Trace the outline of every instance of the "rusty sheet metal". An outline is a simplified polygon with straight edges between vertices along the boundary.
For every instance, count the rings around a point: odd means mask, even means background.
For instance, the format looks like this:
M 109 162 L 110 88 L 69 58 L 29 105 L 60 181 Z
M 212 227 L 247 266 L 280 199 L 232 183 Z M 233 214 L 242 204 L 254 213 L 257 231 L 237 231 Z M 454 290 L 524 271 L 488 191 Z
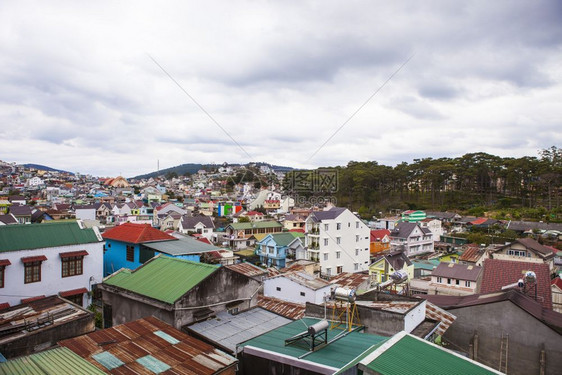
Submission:
M 426 304 L 426 317 L 438 321 L 442 323 L 436 331 L 439 335 L 443 335 L 456 319 L 456 316 L 445 310 L 427 301 Z
M 139 358 L 154 358 L 170 367 L 164 374 L 212 374 L 235 365 L 237 361 L 235 358 L 172 327 L 154 317 L 149 317 L 75 338 L 59 342 L 60 346 L 66 347 L 104 371 L 108 371 L 113 374 L 153 374 L 145 365 L 149 362 L 142 360 L 138 362 Z M 91 356 L 105 352 L 109 352 L 125 364 L 110 370 L 104 368 Z M 178 343 L 174 344 L 155 334 L 158 331 L 162 331 L 178 340 Z
M 262 295 L 258 295 L 258 306 L 259 306 L 267 310 L 292 320 L 296 320 L 300 319 L 304 317 L 305 311 L 305 305 L 303 304 L 294 303 L 285 301 L 271 297 L 266 297 Z
M 357 289 L 366 287 L 369 281 L 369 274 L 353 273 L 347 273 L 343 272 L 331 278 L 330 281 L 331 284 L 337 284 L 344 288 L 348 288 Z
M 228 268 L 234 271 L 249 277 L 254 277 L 263 275 L 267 274 L 267 271 L 249 263 L 237 263 L 239 264 L 225 266 Z

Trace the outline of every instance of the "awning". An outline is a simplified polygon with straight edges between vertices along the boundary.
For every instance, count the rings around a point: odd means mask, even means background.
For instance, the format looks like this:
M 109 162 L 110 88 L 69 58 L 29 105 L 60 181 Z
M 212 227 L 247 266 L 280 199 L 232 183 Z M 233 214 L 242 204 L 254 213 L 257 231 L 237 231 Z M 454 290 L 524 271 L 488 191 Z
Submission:
M 6 266 L 11 265 L 11 264 L 10 260 L 6 259 L 0 259 L 0 266 Z
M 77 251 L 69 252 L 59 253 L 60 257 L 63 258 L 71 257 L 84 256 L 89 255 L 89 253 L 85 250 L 79 250 L 81 251 Z
M 76 289 L 60 292 L 59 291 L 59 295 L 62 297 L 67 297 L 86 293 L 89 291 L 85 288 L 78 288 L 80 289 Z
M 21 299 L 21 302 L 22 304 L 31 302 L 37 300 L 39 300 L 45 298 L 45 295 L 41 295 L 39 296 L 31 297 L 29 298 Z
M 47 260 L 47 257 L 44 255 L 39 255 L 41 256 L 22 257 L 21 259 L 23 263 L 26 263 L 39 261 L 43 261 Z

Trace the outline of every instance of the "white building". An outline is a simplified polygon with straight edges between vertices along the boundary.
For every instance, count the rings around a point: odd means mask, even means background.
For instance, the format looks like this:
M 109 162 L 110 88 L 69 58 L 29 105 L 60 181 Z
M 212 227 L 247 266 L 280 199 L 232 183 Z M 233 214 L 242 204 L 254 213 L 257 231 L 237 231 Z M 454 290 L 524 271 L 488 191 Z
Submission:
M 286 301 L 303 304 L 307 302 L 318 304 L 323 304 L 325 296 L 330 296 L 332 284 L 326 281 L 303 272 L 291 272 L 282 274 L 264 280 L 264 296 L 277 298 Z
M 103 272 L 103 254 L 104 242 L 97 228 L 86 228 L 80 221 L 22 225 L 12 225 L 0 226 L 0 304 L 14 305 L 25 302 L 30 298 L 53 295 L 57 294 L 82 306 L 87 306 L 91 303 L 89 293 L 93 284 L 102 282 Z
M 44 181 L 40 178 L 36 176 L 31 178 L 26 181 L 26 186 L 29 187 L 36 187 L 44 185 Z
M 301 257 L 319 262 L 322 275 L 336 275 L 342 272 L 358 272 L 368 270 L 369 261 L 370 229 L 356 216 L 346 208 L 334 207 L 325 211 L 317 211 L 310 214 L 305 222 L 306 239 L 305 244 L 307 251 Z
M 433 252 L 434 248 L 433 233 L 427 228 L 422 228 L 418 223 L 400 222 L 390 234 L 391 242 L 391 248 L 399 248 L 403 247 L 407 256 L 411 257 L 419 254 Z
M 440 241 L 441 237 L 444 233 L 441 220 L 432 218 L 427 218 L 423 220 L 419 222 L 419 223 L 422 228 L 426 228 L 430 230 L 432 232 L 434 241 Z
M 74 206 L 76 218 L 80 220 L 96 220 L 96 207 L 93 205 L 84 205 L 80 206 Z

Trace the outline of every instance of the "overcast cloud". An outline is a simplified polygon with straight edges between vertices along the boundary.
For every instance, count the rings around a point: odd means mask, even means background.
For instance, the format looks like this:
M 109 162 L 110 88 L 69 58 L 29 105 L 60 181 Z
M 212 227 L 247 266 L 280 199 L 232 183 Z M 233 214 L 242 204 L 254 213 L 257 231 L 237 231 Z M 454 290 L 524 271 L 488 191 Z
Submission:
M 562 145 L 562 1 L 404 1 L 288 1 L 208 2 L 22 1 L 0 1 L 0 160 L 38 163 L 65 170 L 104 176 L 133 175 L 155 171 L 159 159 L 161 169 L 185 163 L 264 161 L 279 165 L 306 167 L 345 165 L 349 160 L 370 161 L 391 165 L 421 157 L 453 157 L 480 151 L 502 156 L 537 156 L 538 149 Z M 313 153 L 413 54 L 412 58 L 365 107 L 312 158 Z M 237 142 L 243 150 L 202 112 L 150 58 L 150 54 Z

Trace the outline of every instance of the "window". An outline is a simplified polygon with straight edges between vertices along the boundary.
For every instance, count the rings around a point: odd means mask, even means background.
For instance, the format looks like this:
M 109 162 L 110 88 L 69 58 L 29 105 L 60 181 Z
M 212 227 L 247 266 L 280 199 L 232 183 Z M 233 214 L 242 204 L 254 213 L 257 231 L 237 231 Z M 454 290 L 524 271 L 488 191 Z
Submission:
M 357 271 L 359 270 L 359 263 L 354 263 L 354 270 Z
M 331 274 L 331 268 L 326 268 L 326 275 L 330 276 Z
M 327 231 L 328 231 L 329 227 L 329 225 L 328 224 L 324 224 L 324 230 Z
M 341 237 L 336 237 L 336 243 L 339 244 L 341 243 Z
M 126 260 L 132 262 L 134 262 L 134 245 L 127 245 L 126 248 Z
M 438 283 L 442 283 L 442 277 L 437 277 L 437 281 Z
M 4 288 L 4 280 L 5 266 L 0 266 L 0 288 Z
M 300 292 L 301 297 L 302 296 L 305 296 L 305 292 Z
M 360 224 L 359 226 L 359 221 L 357 221 L 356 224 L 356 228 L 359 228 Z
M 337 251 L 336 254 L 336 259 L 340 259 L 341 257 L 341 251 Z
M 337 274 L 339 274 L 343 272 L 343 266 L 338 266 L 337 269 Z
M 465 286 L 467 287 L 471 287 L 471 282 L 469 281 L 465 281 Z
M 324 240 L 324 246 L 328 246 L 328 240 L 326 237 Z
M 341 230 L 341 223 L 337 223 L 336 226 L 336 228 L 337 230 Z
M 456 285 L 460 285 L 460 280 L 458 279 L 456 279 Z
M 80 306 L 84 305 L 83 304 L 83 293 L 80 293 L 78 294 L 65 297 L 68 300 Z
M 451 284 L 451 278 L 447 278 L 447 284 Z
M 356 235 L 356 242 L 359 242 L 360 236 L 358 235 Z
M 104 255 L 107 251 L 106 245 L 103 245 L 103 253 Z
M 328 253 L 324 253 L 324 261 L 328 261 Z
M 29 283 L 37 282 L 41 281 L 41 266 L 42 262 L 40 261 L 32 261 L 34 262 L 30 262 L 24 263 L 25 270 L 24 273 L 24 281 L 26 284 Z
M 107 247 L 110 248 L 111 248 L 111 243 L 107 243 Z
M 277 292 L 278 291 L 281 291 L 281 287 L 276 287 Z
M 83 256 L 74 256 L 72 257 L 67 257 L 61 258 L 62 268 L 62 277 L 66 277 L 78 275 L 83 275 Z
M 359 249 L 355 249 L 355 256 L 359 256 Z

